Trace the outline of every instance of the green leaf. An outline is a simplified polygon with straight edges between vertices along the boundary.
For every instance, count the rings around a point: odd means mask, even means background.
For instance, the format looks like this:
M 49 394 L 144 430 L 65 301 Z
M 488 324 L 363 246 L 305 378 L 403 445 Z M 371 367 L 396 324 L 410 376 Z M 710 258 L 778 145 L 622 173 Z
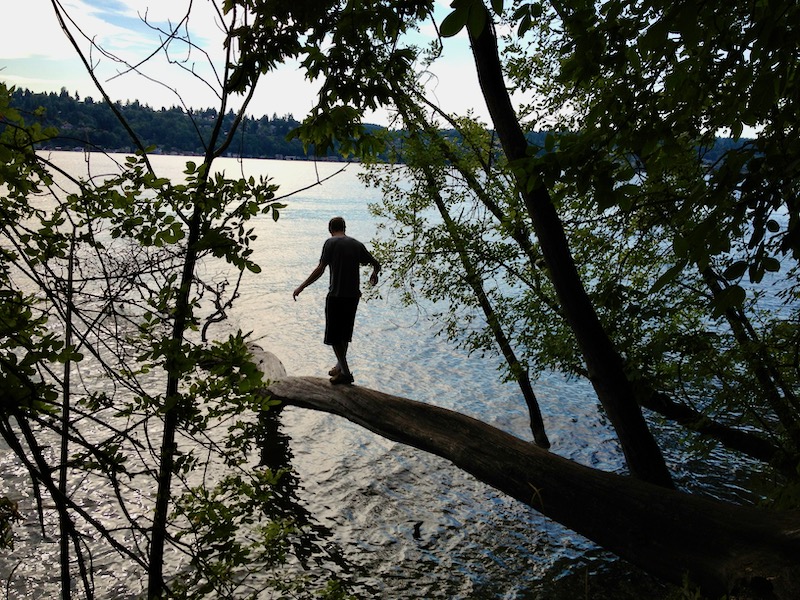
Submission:
M 474 38 L 478 37 L 483 31 L 486 26 L 488 13 L 482 3 L 476 3 L 469 9 L 468 20 L 468 26 L 470 34 Z
M 749 278 L 752 283 L 760 283 L 763 279 L 765 271 L 763 263 L 754 263 L 749 265 Z
M 713 310 L 712 313 L 715 318 L 720 317 L 727 310 L 733 308 L 741 308 L 746 300 L 746 292 L 740 285 L 734 285 L 725 289 L 716 296 L 712 301 L 711 305 Z
M 727 267 L 724 272 L 723 276 L 730 281 L 737 280 L 744 275 L 748 265 L 746 261 L 740 260 Z
M 155 240 L 155 244 L 160 247 L 163 243 L 170 244 L 174 244 L 184 238 L 184 233 L 180 223 L 174 222 L 168 228 L 158 233 Z
M 682 272 L 686 265 L 686 261 L 680 261 L 672 266 L 658 278 L 649 291 L 650 295 L 658 292 L 662 289 L 669 283 L 675 280 L 678 276 Z
M 676 236 L 673 240 L 673 249 L 676 255 L 681 257 L 686 256 L 689 250 L 690 245 L 686 238 L 682 236 Z
M 763 260 L 763 265 L 765 270 L 771 272 L 778 272 L 780 269 L 780 261 L 773 257 L 765 257 Z
M 532 26 L 532 20 L 530 14 L 525 14 L 520 21 L 517 32 L 518 36 L 522 37 Z
M 443 37 L 452 37 L 459 33 L 466 25 L 469 15 L 469 11 L 468 7 L 461 7 L 456 9 L 443 20 L 440 27 L 440 32 Z

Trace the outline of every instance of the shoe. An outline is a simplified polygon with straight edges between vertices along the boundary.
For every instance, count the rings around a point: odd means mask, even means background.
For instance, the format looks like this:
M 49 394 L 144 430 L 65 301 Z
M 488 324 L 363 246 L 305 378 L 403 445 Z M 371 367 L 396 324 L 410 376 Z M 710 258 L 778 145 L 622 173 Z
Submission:
M 354 381 L 352 374 L 346 375 L 340 372 L 336 375 L 331 377 L 330 380 L 331 384 L 335 385 L 344 384 L 349 385 L 353 383 Z
M 341 373 L 341 369 L 338 364 L 337 365 L 330 369 L 328 373 L 331 376 L 336 376 L 340 374 Z

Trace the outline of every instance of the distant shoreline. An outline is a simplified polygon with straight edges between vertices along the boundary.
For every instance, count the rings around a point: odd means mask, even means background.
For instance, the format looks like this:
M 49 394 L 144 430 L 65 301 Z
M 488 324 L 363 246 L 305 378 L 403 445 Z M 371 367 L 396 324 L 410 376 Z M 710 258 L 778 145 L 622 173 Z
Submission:
M 218 158 L 254 159 L 255 160 L 279 160 L 297 162 L 326 162 L 349 163 L 357 163 L 361 160 L 355 157 L 347 158 L 339 156 L 307 156 L 290 155 L 256 156 L 241 155 L 230 153 L 225 153 Z M 135 154 L 135 150 L 114 149 L 112 150 L 77 148 L 53 147 L 38 147 L 35 152 L 61 152 L 128 155 Z M 147 153 L 149 155 L 182 157 L 180 156 L 202 158 L 203 154 L 187 152 L 166 152 L 156 150 Z

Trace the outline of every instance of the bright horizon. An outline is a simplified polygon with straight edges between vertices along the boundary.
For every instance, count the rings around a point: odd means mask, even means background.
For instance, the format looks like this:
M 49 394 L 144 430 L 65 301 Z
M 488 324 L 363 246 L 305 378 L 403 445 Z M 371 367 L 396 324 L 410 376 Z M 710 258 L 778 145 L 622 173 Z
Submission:
M 102 97 L 58 23 L 50 0 L 26 0 L 4 14 L 4 35 L 0 37 L 0 80 L 9 85 L 39 93 L 59 93 L 64 88 L 71 96 L 90 97 L 101 102 Z M 195 109 L 220 108 L 216 92 L 188 70 L 209 81 L 215 81 L 216 75 L 201 52 L 188 53 L 185 48 L 176 47 L 171 57 L 182 62 L 183 68 L 166 62 L 163 51 L 144 66 L 145 76 L 123 71 L 124 66 L 108 57 L 88 53 L 89 41 L 84 38 L 78 42 L 97 67 L 98 78 L 113 101 L 137 101 L 156 110 L 178 106 Z M 130 64 L 137 64 L 156 49 L 163 34 L 154 27 L 164 30 L 181 19 L 189 2 L 155 2 L 151 0 L 64 0 L 61 4 L 84 32 L 108 52 Z M 430 98 L 440 103 L 445 110 L 462 115 L 470 111 L 478 118 L 488 122 L 488 114 L 479 90 L 466 35 L 445 40 L 445 57 L 436 63 L 435 72 L 428 89 Z M 247 113 L 252 117 L 292 115 L 300 121 L 313 106 L 317 85 L 306 80 L 296 64 L 288 63 L 261 79 Z M 190 24 L 191 41 L 219 59 L 222 40 L 217 17 L 211 11 L 211 4 L 194 2 Z M 364 121 L 389 126 L 391 117 L 386 111 L 367 115 Z M 436 32 L 432 28 L 418 32 L 420 46 L 432 39 Z M 450 2 L 438 0 L 441 12 L 445 14 Z M 145 15 L 152 26 L 148 27 L 141 19 Z

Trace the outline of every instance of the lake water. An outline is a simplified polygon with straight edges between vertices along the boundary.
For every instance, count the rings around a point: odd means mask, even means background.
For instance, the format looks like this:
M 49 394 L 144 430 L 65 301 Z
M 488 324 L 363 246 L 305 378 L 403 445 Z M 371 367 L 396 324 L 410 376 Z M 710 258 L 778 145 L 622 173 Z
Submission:
M 306 510 L 319 536 L 318 544 L 335 550 L 364 597 L 403 598 L 566 598 L 602 587 L 612 599 L 621 580 L 635 578 L 637 585 L 651 585 L 651 581 L 587 541 L 468 476 L 441 459 L 381 438 L 339 417 L 289 407 L 283 412 L 281 429 L 297 480 L 291 493 Z M 211 336 L 221 337 L 240 328 L 253 333 L 253 340 L 282 359 L 289 375 L 325 376 L 334 361 L 330 348 L 322 344 L 327 274 L 293 302 L 292 291 L 316 265 L 331 216 L 345 216 L 349 234 L 369 244 L 377 227 L 367 208 L 378 192 L 365 188 L 357 179 L 358 164 L 320 185 L 306 187 L 342 168 L 342 164 L 283 161 L 225 159 L 216 164 L 230 175 L 269 175 L 285 193 L 307 188 L 288 197 L 278 223 L 267 217 L 258 222 L 254 260 L 262 266 L 261 274 L 247 276 L 240 299 L 229 320 L 211 329 Z M 397 294 L 384 285 L 377 296 L 362 300 L 349 356 L 356 384 L 460 411 L 529 440 L 527 411 L 516 386 L 500 383 L 496 360 L 470 357 L 439 339 L 425 309 L 402 307 Z M 590 387 L 547 373 L 535 385 L 554 453 L 597 468 L 618 472 L 624 469 L 614 434 L 600 415 Z M 53 591 L 38 581 L 43 563 L 54 565 L 58 545 L 25 538 L 34 525 L 26 525 L 14 556 L 0 558 L 0 567 L 6 575 L 14 567 L 12 597 L 47 598 Z M 717 467 L 697 477 L 683 456 L 667 454 L 680 485 L 722 496 L 736 493 L 738 476 L 747 477 L 747 466 L 720 458 Z M 111 565 L 98 597 L 132 598 L 139 590 L 135 574 L 115 574 Z M 186 158 L 162 156 L 152 158 L 160 175 L 179 178 Z M 53 160 L 72 173 L 85 171 L 82 154 L 52 153 Z M 5 452 L 0 458 L 4 476 L 2 493 L 14 494 L 13 484 L 5 475 L 19 469 Z

